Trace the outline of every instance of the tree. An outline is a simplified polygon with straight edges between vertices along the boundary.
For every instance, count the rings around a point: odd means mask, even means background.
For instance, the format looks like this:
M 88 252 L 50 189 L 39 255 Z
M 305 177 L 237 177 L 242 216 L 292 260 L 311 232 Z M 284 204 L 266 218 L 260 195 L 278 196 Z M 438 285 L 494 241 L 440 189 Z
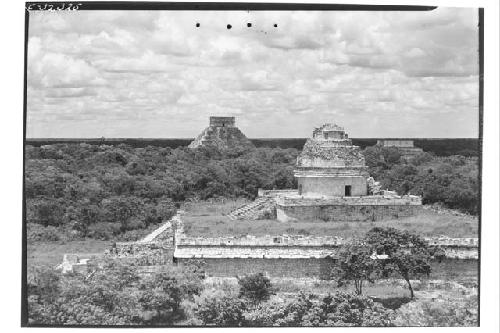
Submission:
M 353 282 L 355 287 L 355 291 L 357 295 L 362 295 L 363 281 L 369 281 L 370 283 L 374 283 L 374 279 L 378 271 L 379 262 L 373 259 L 371 250 L 367 245 L 360 241 L 353 241 L 352 243 L 344 245 L 339 251 L 337 255 L 338 259 L 337 263 L 332 270 L 332 275 L 336 279 L 339 286 Z
M 269 278 L 263 275 L 263 273 L 256 273 L 258 274 L 249 275 L 238 279 L 238 283 L 240 286 L 239 296 L 249 299 L 253 303 L 259 303 L 267 300 L 275 293 Z
M 429 275 L 431 270 L 430 263 L 431 257 L 430 248 L 427 242 L 419 236 L 406 231 L 398 230 L 394 228 L 383 228 L 377 227 L 370 230 L 366 235 L 365 241 L 370 245 L 371 249 L 379 255 L 384 254 L 389 257 L 380 261 L 382 270 L 388 273 L 394 271 L 400 274 L 407 283 L 410 291 L 411 298 L 414 299 L 414 293 L 409 280 L 420 275 Z
M 144 280 L 139 287 L 141 294 L 138 300 L 142 308 L 147 314 L 146 321 L 155 324 L 172 324 L 176 321 L 182 318 L 183 314 L 181 307 L 181 302 L 183 298 L 182 288 L 176 279 L 167 273 L 158 273 Z

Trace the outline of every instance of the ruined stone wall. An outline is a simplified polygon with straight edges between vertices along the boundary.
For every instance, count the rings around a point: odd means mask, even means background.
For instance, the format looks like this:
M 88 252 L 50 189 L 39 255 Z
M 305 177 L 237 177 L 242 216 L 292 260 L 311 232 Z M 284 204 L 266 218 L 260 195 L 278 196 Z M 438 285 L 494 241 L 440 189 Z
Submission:
M 229 277 L 240 276 L 259 273 L 263 273 L 272 277 L 291 277 L 295 278 L 312 277 L 320 277 L 322 276 L 326 278 L 329 270 L 332 266 L 330 260 L 324 259 L 239 259 L 235 258 L 231 259 L 221 259 L 212 258 L 203 260 L 205 263 L 204 269 L 208 276 L 223 277 Z M 182 265 L 188 261 L 188 259 L 179 259 L 176 261 Z
M 322 195 L 331 196 L 345 196 L 345 185 L 351 185 L 351 196 L 363 196 L 367 195 L 367 181 L 366 177 L 357 177 L 352 177 L 298 177 L 298 185 L 302 196 L 318 196 Z
M 166 238 L 161 241 L 146 243 L 129 242 L 125 243 L 118 243 L 106 252 L 106 256 L 116 259 L 133 259 L 137 264 L 146 265 L 162 265 L 171 264 L 174 252 L 173 234 L 170 239 Z
M 351 240 L 330 236 L 320 237 L 296 235 L 265 236 L 261 237 L 249 236 L 243 236 L 239 237 L 233 236 L 208 238 L 200 237 L 187 237 L 179 232 L 176 236 L 176 244 L 174 256 L 178 258 L 210 258 L 214 259 L 233 258 L 291 259 L 335 257 L 338 250 L 342 245 L 346 244 Z M 478 259 L 478 238 L 459 238 L 435 237 L 426 239 L 430 246 L 438 247 L 444 250 L 446 257 L 460 259 Z
M 277 220 L 281 222 L 287 222 L 307 220 L 316 220 L 336 222 L 355 221 L 361 221 L 369 222 L 378 221 L 389 218 L 398 218 L 416 215 L 421 206 L 411 205 L 322 205 L 300 206 L 287 206 L 277 205 L 276 210 Z
M 201 259 L 206 263 L 205 270 L 209 276 L 216 276 L 220 277 L 237 276 L 262 272 L 275 277 L 291 277 L 298 278 L 309 277 L 326 278 L 336 261 L 336 254 L 341 245 L 350 241 L 348 240 L 330 236 L 324 237 L 298 236 L 282 235 L 284 236 L 244 237 L 229 237 L 209 238 L 181 236 L 176 242 L 177 246 L 174 254 L 176 262 L 182 264 L 192 259 Z M 440 261 L 436 260 L 432 262 L 433 276 L 447 276 L 455 274 L 477 276 L 478 238 L 468 238 L 456 239 L 444 237 L 426 239 L 430 245 L 439 247 L 445 251 L 445 259 Z

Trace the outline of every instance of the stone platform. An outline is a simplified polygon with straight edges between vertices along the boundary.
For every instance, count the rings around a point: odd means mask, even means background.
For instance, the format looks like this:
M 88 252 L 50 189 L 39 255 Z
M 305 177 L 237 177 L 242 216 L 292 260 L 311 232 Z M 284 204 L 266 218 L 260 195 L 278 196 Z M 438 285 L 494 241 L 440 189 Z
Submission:
M 397 218 L 415 215 L 421 209 L 422 205 L 421 197 L 417 196 L 377 195 L 350 197 L 306 197 L 295 194 L 289 194 L 276 197 L 276 213 L 278 221 L 285 222 L 300 220 L 313 220 L 317 219 L 325 221 L 365 221 L 370 222 L 377 221 L 389 218 Z

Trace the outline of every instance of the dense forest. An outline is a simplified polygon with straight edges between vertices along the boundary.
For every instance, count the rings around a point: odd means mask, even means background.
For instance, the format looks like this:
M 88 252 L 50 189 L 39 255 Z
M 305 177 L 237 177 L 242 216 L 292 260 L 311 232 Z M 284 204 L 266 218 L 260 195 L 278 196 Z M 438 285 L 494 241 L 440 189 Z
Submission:
M 193 139 L 187 138 L 166 139 L 124 138 L 106 138 L 84 139 L 27 139 L 26 143 L 34 147 L 39 147 L 44 145 L 76 143 L 101 144 L 116 146 L 125 144 L 135 148 L 144 148 L 150 146 L 164 148 L 168 147 L 173 149 L 189 145 Z M 479 146 L 479 140 L 472 138 L 448 138 L 446 139 L 414 139 L 414 145 L 437 156 L 443 156 L 460 155 L 468 157 L 471 156 L 479 156 L 480 151 Z M 284 149 L 293 148 L 301 151 L 307 138 L 255 138 L 249 140 L 258 148 L 280 148 Z M 364 148 L 377 144 L 377 138 L 352 138 L 353 144 Z
M 123 143 L 115 146 L 81 143 L 64 143 L 37 147 L 28 145 L 25 150 L 25 189 L 28 241 L 88 238 L 133 240 L 173 215 L 179 203 L 190 199 L 203 200 L 218 198 L 256 197 L 258 188 L 271 189 L 297 188 L 292 170 L 300 150 L 290 148 L 260 148 L 241 150 L 218 151 L 210 148 L 190 149 L 183 147 L 176 148 L 149 146 L 140 149 Z M 478 214 L 479 190 L 477 158 L 460 156 L 438 157 L 429 153 L 424 153 L 409 161 L 402 159 L 397 150 L 377 147 L 369 147 L 364 150 L 370 174 L 386 188 L 395 190 L 400 194 L 421 194 L 425 204 L 437 203 L 472 214 Z

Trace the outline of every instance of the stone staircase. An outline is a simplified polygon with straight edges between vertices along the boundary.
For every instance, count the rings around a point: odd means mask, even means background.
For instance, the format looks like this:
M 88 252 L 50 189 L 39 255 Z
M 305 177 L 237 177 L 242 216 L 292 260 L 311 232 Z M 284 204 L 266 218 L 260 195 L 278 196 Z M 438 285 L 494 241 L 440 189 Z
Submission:
M 264 215 L 269 212 L 270 213 L 274 208 L 275 202 L 274 198 L 270 197 L 258 197 L 256 200 L 248 204 L 241 206 L 232 212 L 227 216 L 232 220 L 245 219 L 254 220 L 264 218 Z
M 148 243 L 149 243 L 156 240 L 161 235 L 165 232 L 171 232 L 168 234 L 172 233 L 173 224 L 178 224 L 180 220 L 180 216 L 181 216 L 183 212 L 182 210 L 178 210 L 176 214 L 168 221 L 140 240 L 135 243 L 143 244 Z

